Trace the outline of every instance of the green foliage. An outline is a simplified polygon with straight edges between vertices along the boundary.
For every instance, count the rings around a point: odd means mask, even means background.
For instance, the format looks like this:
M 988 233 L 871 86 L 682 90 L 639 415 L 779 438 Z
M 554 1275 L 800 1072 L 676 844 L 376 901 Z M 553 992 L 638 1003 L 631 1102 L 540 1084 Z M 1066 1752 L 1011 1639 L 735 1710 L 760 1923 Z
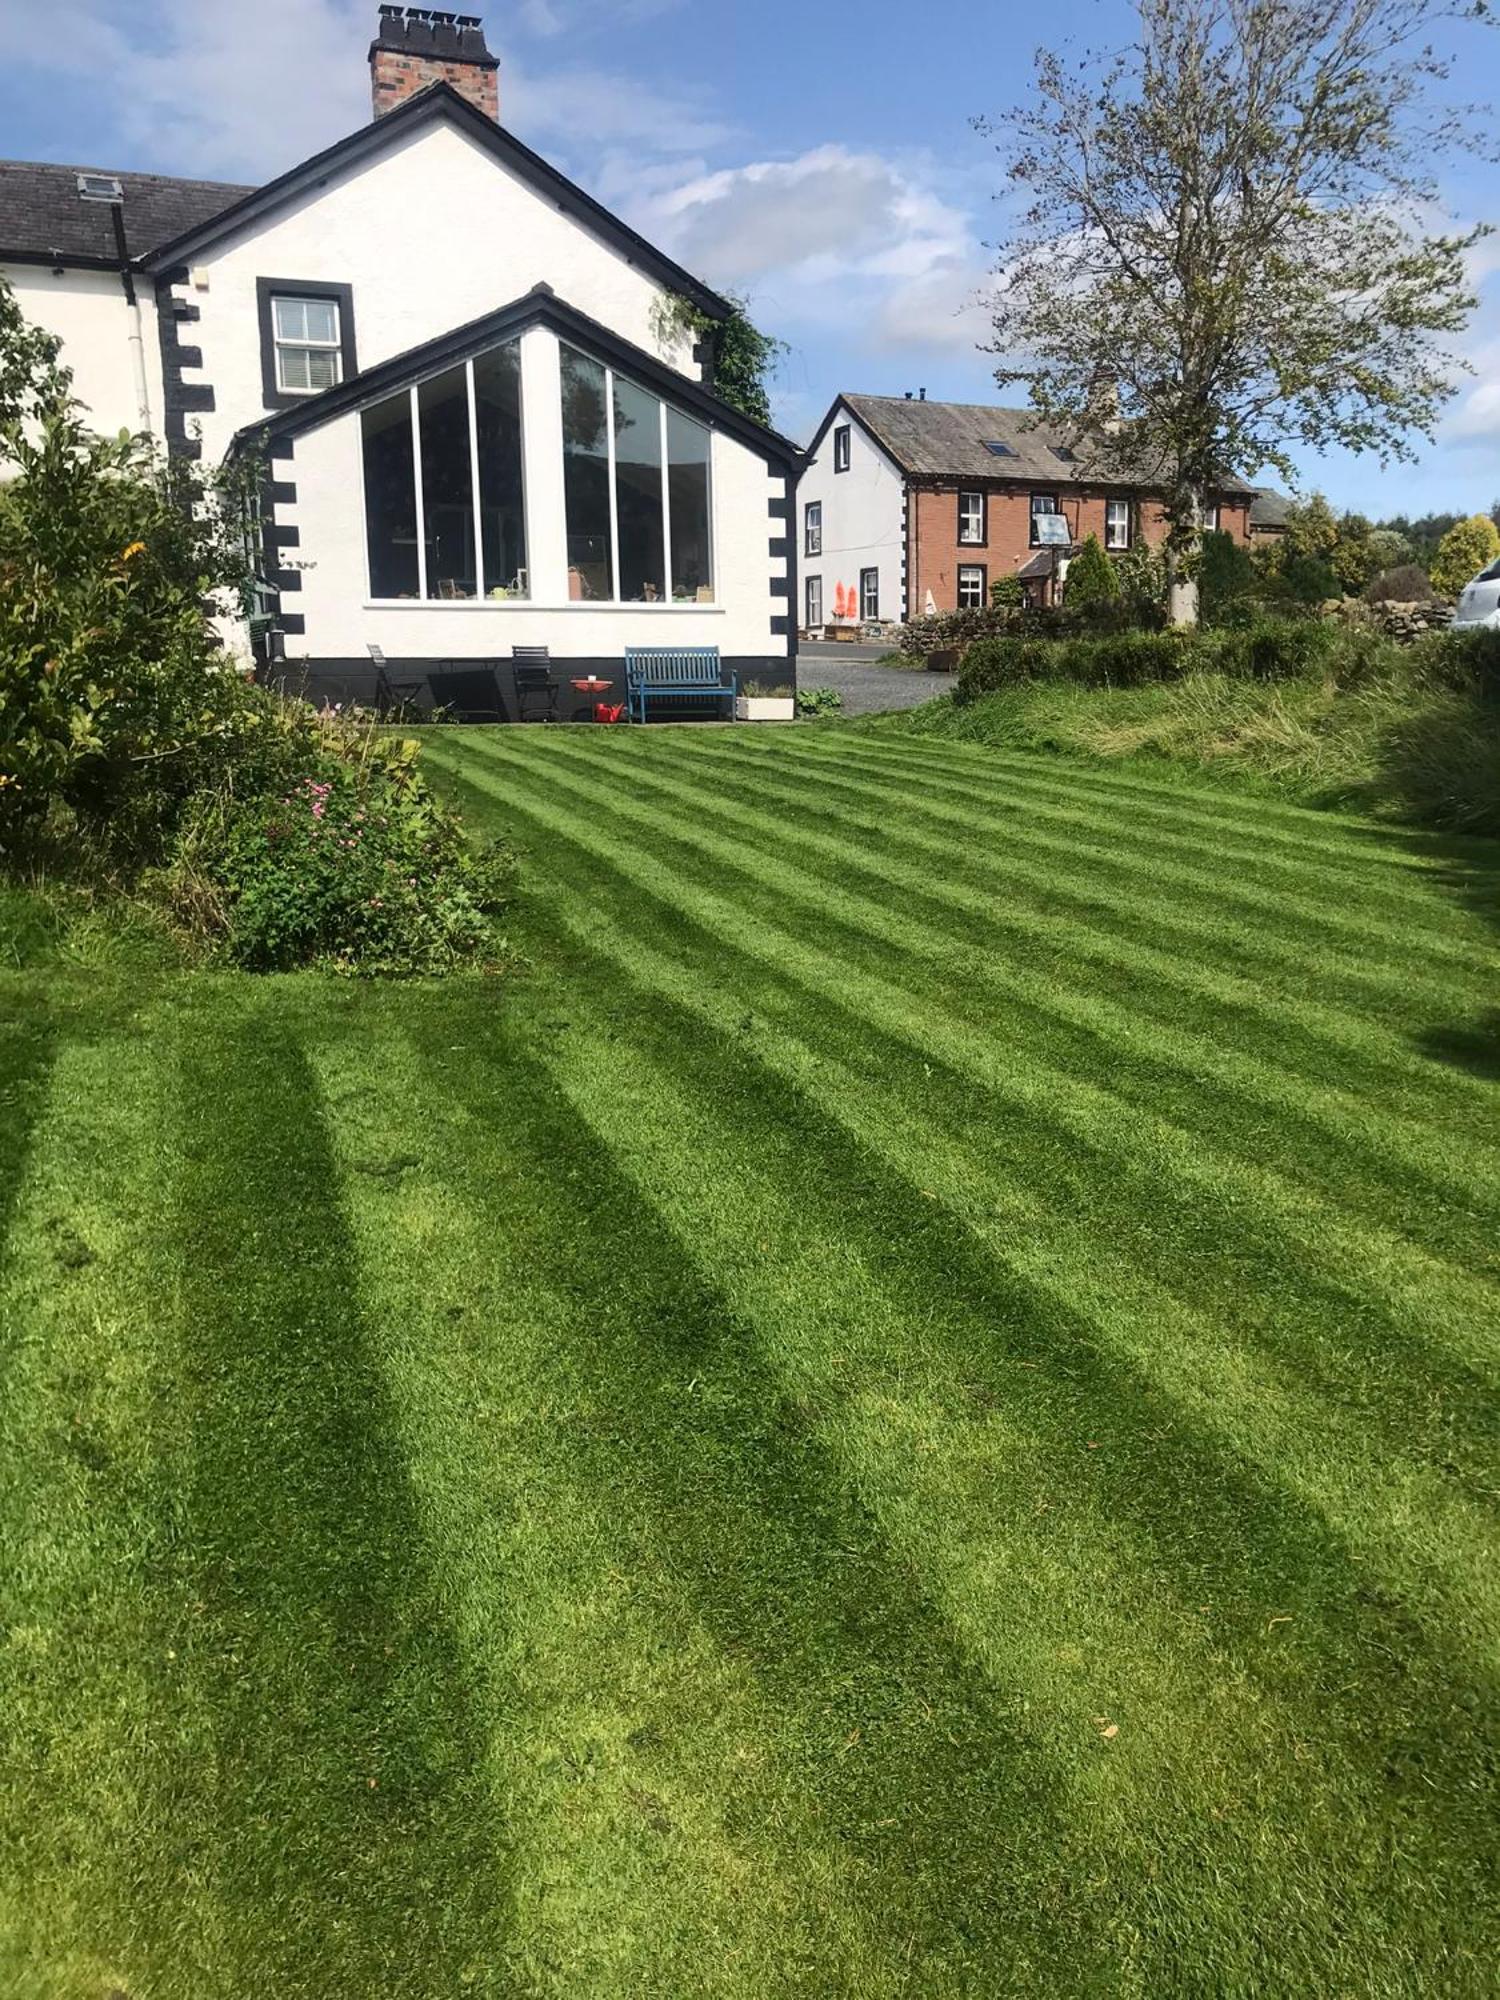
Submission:
M 1162 550 L 1142 540 L 1137 540 L 1134 545 L 1114 558 L 1122 608 L 1133 623 L 1149 629 L 1161 625 L 1167 616 L 1168 586 L 1166 565 Z
M 842 695 L 837 689 L 824 686 L 811 688 L 798 688 L 796 696 L 796 708 L 799 715 L 813 717 L 835 713 L 842 708 Z
M 1059 679 L 1086 686 L 1141 686 L 1203 672 L 1270 680 L 1295 677 L 1328 662 L 1341 644 L 1349 651 L 1365 643 L 1364 637 L 1345 637 L 1332 625 L 1304 619 L 1273 620 L 1222 630 L 1123 630 L 1112 633 L 1063 637 L 991 637 L 972 644 L 964 655 L 955 684 L 955 700 L 964 704 L 1001 688 L 1036 679 Z
M 1024 591 L 1019 577 L 1011 571 L 996 577 L 991 583 L 989 589 L 989 599 L 991 607 L 997 610 L 1018 610 L 1024 602 Z
M 1064 607 L 1070 611 L 1086 611 L 1118 605 L 1120 595 L 1120 586 L 1113 564 L 1095 535 L 1090 534 L 1085 539 L 1078 552 L 1070 561 L 1064 583 Z
M 86 429 L 51 340 L 26 325 L 8 288 L 0 282 L 0 456 L 14 471 L 0 489 L 0 844 L 13 850 L 58 809 L 117 860 L 156 848 L 205 760 L 221 751 L 239 710 L 239 676 L 222 653 L 205 613 L 205 602 L 233 603 L 249 578 L 238 481 L 209 485 L 186 463 L 165 461 L 143 438 L 100 438 Z
M 1442 538 L 1431 566 L 1431 582 L 1440 595 L 1456 597 L 1476 575 L 1500 555 L 1500 532 L 1489 516 L 1476 514 L 1455 524 Z
M 164 886 L 174 914 L 218 956 L 245 970 L 263 972 L 314 966 L 364 974 L 441 973 L 493 957 L 497 947 L 494 920 L 508 902 L 513 863 L 506 848 L 472 852 L 456 814 L 433 796 L 415 769 L 417 744 L 384 737 L 371 729 L 289 709 L 279 739 L 254 769 L 239 767 L 230 782 L 193 800 Z
M 1260 585 L 1260 576 L 1246 548 L 1226 532 L 1209 532 L 1203 536 L 1198 568 L 1200 616 L 1204 625 L 1215 626 L 1244 621 L 1253 616 Z
M 687 337 L 711 340 L 714 352 L 714 390 L 720 399 L 768 428 L 772 423 L 768 383 L 790 350 L 786 342 L 761 332 L 749 319 L 745 298 L 732 293 L 727 295 L 733 309 L 725 321 L 714 320 L 679 295 L 670 295 L 657 303 L 653 316 L 658 339 L 675 340 Z

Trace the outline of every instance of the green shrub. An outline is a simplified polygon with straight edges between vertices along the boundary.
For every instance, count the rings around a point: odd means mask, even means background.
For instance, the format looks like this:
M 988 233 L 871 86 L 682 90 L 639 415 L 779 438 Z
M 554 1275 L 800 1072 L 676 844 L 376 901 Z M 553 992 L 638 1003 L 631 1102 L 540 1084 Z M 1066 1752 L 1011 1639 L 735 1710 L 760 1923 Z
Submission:
M 160 854 L 182 803 L 233 732 L 242 684 L 205 615 L 205 601 L 225 604 L 247 587 L 249 567 L 237 488 L 207 485 L 192 465 L 163 459 L 146 439 L 96 437 L 84 427 L 54 340 L 26 325 L 8 289 L 0 282 L 0 458 L 12 474 L 0 487 L 0 846 L 13 853 L 61 816 L 63 837 L 95 842 L 112 864 Z
M 1363 595 L 1368 603 L 1430 603 L 1438 601 L 1426 572 L 1416 563 L 1407 562 L 1381 572 L 1372 578 L 1364 588 Z
M 440 973 L 493 957 L 498 944 L 494 921 L 508 901 L 514 864 L 507 849 L 470 850 L 458 817 L 432 795 L 415 771 L 416 744 L 310 718 L 310 711 L 287 731 L 303 768 L 268 790 L 247 782 L 247 770 L 192 801 L 165 885 L 172 912 L 213 954 L 245 970 L 264 972 L 315 966 L 366 974 Z
M 836 689 L 824 686 L 813 688 L 798 688 L 796 696 L 797 714 L 810 717 L 836 712 L 842 708 L 842 694 Z
M 1089 534 L 1070 562 L 1064 582 L 1064 608 L 1071 612 L 1088 612 L 1096 609 L 1117 607 L 1120 596 L 1119 581 L 1113 564 L 1095 535 Z
M 1055 643 L 1044 639 L 1017 635 L 980 638 L 969 646 L 963 655 L 955 681 L 954 698 L 960 703 L 970 702 L 987 693 L 1031 679 L 1044 677 L 1055 670 L 1058 648 Z
M 991 607 L 1001 610 L 1019 609 L 1024 602 L 1024 591 L 1019 577 L 1013 573 L 1007 573 L 994 579 L 989 587 L 989 599 Z
M 1209 627 L 1246 622 L 1255 616 L 1262 583 L 1248 550 L 1222 530 L 1203 535 L 1198 570 L 1200 620 Z
M 1413 674 L 1439 686 L 1478 694 L 1487 700 L 1500 699 L 1500 631 L 1477 628 L 1427 633 L 1410 648 L 1408 657 Z
M 1164 624 L 1167 613 L 1167 586 L 1165 560 L 1160 550 L 1143 541 L 1138 542 L 1115 558 L 1115 570 L 1120 589 L 1120 605 L 1130 622 L 1145 629 L 1155 629 Z
M 1478 573 L 1500 556 L 1500 532 L 1488 515 L 1475 515 L 1456 523 L 1442 538 L 1431 566 L 1431 583 L 1442 596 L 1455 598 Z

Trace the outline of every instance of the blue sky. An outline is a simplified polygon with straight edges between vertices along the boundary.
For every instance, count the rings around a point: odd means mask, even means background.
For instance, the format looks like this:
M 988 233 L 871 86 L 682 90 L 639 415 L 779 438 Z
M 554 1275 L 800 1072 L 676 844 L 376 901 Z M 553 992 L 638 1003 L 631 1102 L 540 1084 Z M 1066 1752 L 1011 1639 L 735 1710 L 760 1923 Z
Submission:
M 1124 37 L 1128 17 L 1119 0 L 1052 0 L 1044 10 L 986 5 L 939 15 L 897 0 L 739 0 L 509 0 L 482 10 L 501 67 L 502 121 L 711 282 L 748 292 L 756 320 L 791 343 L 775 392 L 781 427 L 805 438 L 838 389 L 893 393 L 924 386 L 932 398 L 999 400 L 982 351 L 987 247 L 1003 226 L 998 161 L 969 119 L 1002 109 L 1027 89 L 1031 23 L 1044 21 L 1050 44 L 1107 45 Z M 254 181 L 289 166 L 369 117 L 365 54 L 378 7 L 369 0 L 0 0 L 0 150 L 10 156 Z M 1475 367 L 1417 465 L 1382 470 L 1377 460 L 1305 460 L 1304 485 L 1372 513 L 1487 507 L 1500 493 L 1500 238 L 1477 255 L 1481 302 L 1463 346 Z M 1474 161 L 1444 189 L 1451 211 L 1465 221 L 1500 217 L 1500 168 Z M 1500 36 L 1462 29 L 1465 97 L 1500 101 Z

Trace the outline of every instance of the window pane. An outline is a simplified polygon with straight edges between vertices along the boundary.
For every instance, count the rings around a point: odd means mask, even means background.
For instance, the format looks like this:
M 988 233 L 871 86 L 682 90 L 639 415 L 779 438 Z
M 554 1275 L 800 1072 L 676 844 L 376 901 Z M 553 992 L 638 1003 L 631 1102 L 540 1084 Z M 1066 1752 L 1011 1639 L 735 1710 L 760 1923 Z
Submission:
M 878 569 L 862 569 L 860 576 L 860 615 L 862 619 L 871 620 L 878 618 Z
M 671 571 L 674 600 L 707 602 L 713 601 L 710 493 L 710 434 L 708 429 L 669 407 L 667 414 L 668 467 L 671 526 Z
M 311 386 L 307 348 L 278 348 L 278 378 L 282 390 L 293 393 L 308 390 Z
M 305 311 L 305 302 L 297 299 L 278 297 L 273 300 L 277 337 L 286 340 L 301 340 L 306 338 L 307 330 Z
M 520 395 L 521 369 L 519 345 L 514 342 L 478 357 L 474 362 L 485 594 L 529 595 L 525 536 Z
M 333 349 L 303 350 L 309 383 L 312 388 L 320 390 L 334 385 L 339 380 L 338 353 Z
M 809 626 L 819 626 L 823 623 L 822 600 L 821 576 L 809 576 L 805 582 L 806 613 L 804 622 Z
M 564 487 L 570 598 L 613 599 L 605 370 L 598 364 L 564 344 L 560 348 L 562 395 Z
M 660 402 L 634 385 L 616 376 L 614 383 L 616 498 L 621 599 L 625 601 L 659 601 L 665 599 L 665 569 L 662 512 Z
M 416 510 L 409 397 L 405 392 L 362 413 L 365 498 L 371 594 L 376 598 L 415 597 L 418 593 Z
M 460 599 L 477 596 L 469 417 L 465 369 L 460 366 L 421 384 L 418 391 L 427 585 L 429 598 Z
M 308 300 L 303 305 L 306 327 L 306 339 L 332 345 L 338 341 L 337 304 L 331 300 Z

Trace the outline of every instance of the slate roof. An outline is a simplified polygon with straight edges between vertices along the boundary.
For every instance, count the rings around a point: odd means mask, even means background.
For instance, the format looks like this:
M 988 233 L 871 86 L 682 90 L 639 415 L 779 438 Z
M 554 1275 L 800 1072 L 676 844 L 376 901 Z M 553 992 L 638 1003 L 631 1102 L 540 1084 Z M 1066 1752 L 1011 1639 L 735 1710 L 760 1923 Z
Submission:
M 17 161 L 0 161 L 0 259 L 11 253 L 29 259 L 56 257 L 66 262 L 117 263 L 111 208 L 107 202 L 81 199 L 76 180 L 80 173 L 110 173 L 114 170 Z M 253 191 L 242 185 L 124 172 L 116 175 L 124 191 L 123 213 L 129 254 L 136 258 L 204 223 Z
M 1249 515 L 1249 524 L 1252 531 L 1274 532 L 1287 528 L 1289 513 L 1295 503 L 1290 496 L 1270 488 L 1255 488 Z
M 1103 472 L 1089 468 L 1087 447 L 1069 432 L 1036 422 L 1033 413 L 1024 409 L 846 393 L 841 399 L 885 448 L 900 467 L 914 477 L 966 477 L 1030 481 L 1059 488 L 1074 484 L 1138 486 L 1151 478 L 1145 467 L 1133 478 L 1117 471 Z M 1253 490 L 1239 479 L 1225 478 L 1217 490 L 1238 493 Z M 997 455 L 988 448 L 991 441 L 1007 445 L 1008 453 Z

